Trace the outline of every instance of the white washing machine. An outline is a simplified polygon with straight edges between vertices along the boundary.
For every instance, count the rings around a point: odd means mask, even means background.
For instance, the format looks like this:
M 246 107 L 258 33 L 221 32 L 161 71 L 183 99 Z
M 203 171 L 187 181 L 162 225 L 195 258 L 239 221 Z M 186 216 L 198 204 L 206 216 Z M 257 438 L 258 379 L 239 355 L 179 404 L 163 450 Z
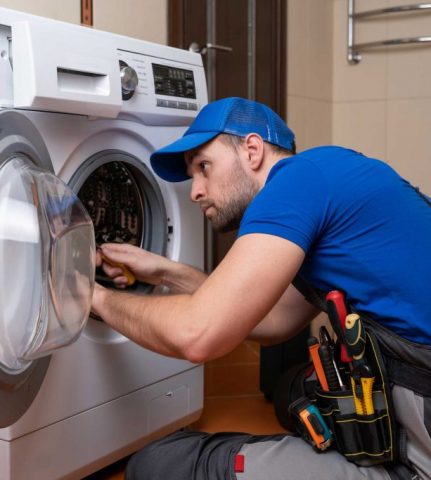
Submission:
M 128 242 L 198 267 L 203 268 L 204 229 L 201 211 L 189 201 L 189 184 L 166 184 L 153 174 L 148 160 L 152 151 L 178 138 L 207 101 L 205 78 L 200 55 L 193 53 L 0 8 L 0 434 L 0 480 L 23 480 L 78 479 L 140 448 L 153 439 L 188 424 L 200 417 L 203 401 L 203 366 L 158 355 L 134 344 L 97 319 L 88 317 L 94 280 L 94 243 L 107 241 Z M 155 293 L 149 285 L 137 284 L 130 289 L 144 295 Z M 109 284 L 109 280 L 96 271 L 96 280 Z

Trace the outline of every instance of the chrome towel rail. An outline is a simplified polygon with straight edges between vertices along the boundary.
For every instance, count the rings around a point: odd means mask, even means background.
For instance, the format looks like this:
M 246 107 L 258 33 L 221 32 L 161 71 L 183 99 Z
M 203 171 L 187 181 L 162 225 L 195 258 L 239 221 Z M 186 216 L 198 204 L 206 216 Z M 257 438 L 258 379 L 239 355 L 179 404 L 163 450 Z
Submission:
M 399 45 L 431 43 L 431 36 L 423 36 L 402 38 L 378 41 L 354 44 L 354 21 L 366 19 L 378 16 L 398 13 L 399 14 L 410 12 L 431 12 L 431 3 L 422 3 L 418 4 L 392 7 L 360 12 L 355 12 L 355 0 L 348 0 L 348 61 L 351 65 L 359 63 L 362 57 L 360 52 L 371 49 L 381 47 Z

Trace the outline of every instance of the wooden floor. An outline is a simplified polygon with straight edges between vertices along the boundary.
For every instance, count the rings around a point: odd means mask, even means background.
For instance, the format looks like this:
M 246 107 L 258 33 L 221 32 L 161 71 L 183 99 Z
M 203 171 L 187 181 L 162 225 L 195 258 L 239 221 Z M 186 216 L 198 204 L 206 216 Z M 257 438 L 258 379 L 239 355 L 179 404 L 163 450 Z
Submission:
M 245 342 L 229 355 L 205 365 L 205 397 L 203 414 L 199 420 L 192 425 L 193 429 L 210 432 L 225 431 L 234 431 L 258 434 L 268 434 L 285 432 L 276 419 L 272 403 L 268 402 L 259 391 L 259 355 L 258 350 L 252 342 Z M 127 458 L 85 478 L 85 480 L 123 480 Z

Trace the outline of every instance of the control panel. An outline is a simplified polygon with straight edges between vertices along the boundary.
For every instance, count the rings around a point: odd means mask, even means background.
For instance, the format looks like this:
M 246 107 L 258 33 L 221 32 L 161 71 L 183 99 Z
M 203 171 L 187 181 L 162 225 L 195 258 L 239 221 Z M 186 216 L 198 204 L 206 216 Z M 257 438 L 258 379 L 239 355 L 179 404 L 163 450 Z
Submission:
M 155 91 L 156 95 L 164 95 L 192 99 L 196 99 L 196 92 L 193 71 L 180 68 L 176 68 L 168 66 L 152 63 L 152 67 L 154 79 Z
M 118 50 L 119 59 L 122 78 L 122 86 L 123 106 L 120 113 L 120 118 L 128 114 L 137 115 L 150 124 L 156 124 L 163 119 L 163 124 L 180 125 L 188 125 L 207 101 L 206 83 L 203 66 L 199 65 L 189 64 L 124 50 Z M 135 75 L 131 76 L 130 71 L 134 71 Z

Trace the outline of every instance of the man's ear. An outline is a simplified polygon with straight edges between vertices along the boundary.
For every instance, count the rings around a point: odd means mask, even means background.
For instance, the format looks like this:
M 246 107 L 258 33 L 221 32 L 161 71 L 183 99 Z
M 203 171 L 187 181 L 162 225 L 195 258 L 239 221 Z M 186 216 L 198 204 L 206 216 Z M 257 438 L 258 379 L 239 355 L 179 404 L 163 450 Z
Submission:
M 263 162 L 265 150 L 264 146 L 264 142 L 262 138 L 259 134 L 255 133 L 249 133 L 244 139 L 243 145 L 248 155 L 248 166 L 254 171 L 259 170 Z

